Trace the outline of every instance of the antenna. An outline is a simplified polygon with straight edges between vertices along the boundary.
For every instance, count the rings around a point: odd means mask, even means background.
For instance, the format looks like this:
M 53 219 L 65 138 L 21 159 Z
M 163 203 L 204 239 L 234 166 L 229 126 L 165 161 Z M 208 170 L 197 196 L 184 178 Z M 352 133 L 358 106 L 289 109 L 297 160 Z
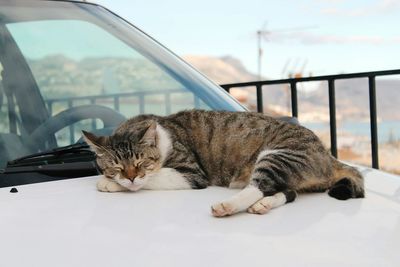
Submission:
M 263 39 L 267 41 L 268 41 L 268 37 L 274 33 L 275 32 L 283 32 L 300 31 L 317 28 L 317 26 L 296 27 L 290 28 L 283 28 L 272 30 L 268 30 L 267 27 L 268 21 L 265 21 L 261 28 L 260 29 L 256 31 L 257 39 L 257 48 L 258 52 L 257 55 L 258 75 L 258 79 L 261 80 L 262 78 L 262 60 L 263 54 L 262 41 Z

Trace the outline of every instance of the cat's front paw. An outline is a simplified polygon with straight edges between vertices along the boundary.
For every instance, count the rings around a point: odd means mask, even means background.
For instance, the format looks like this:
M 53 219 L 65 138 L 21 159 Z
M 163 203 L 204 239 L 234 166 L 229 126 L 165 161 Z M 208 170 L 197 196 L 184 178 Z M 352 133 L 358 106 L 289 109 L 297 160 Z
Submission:
M 98 191 L 105 192 L 115 192 L 126 191 L 129 189 L 127 189 L 124 187 L 123 187 L 117 183 L 110 179 L 105 177 L 102 177 L 97 183 L 97 187 Z
M 221 202 L 223 203 L 219 203 L 212 205 L 211 209 L 212 213 L 213 216 L 218 217 L 222 217 L 231 215 L 235 213 L 236 213 L 236 209 L 234 205 L 232 203 L 226 202 Z
M 254 214 L 264 214 L 271 210 L 272 208 L 271 202 L 270 204 L 268 200 L 265 200 L 268 198 L 264 198 L 257 202 L 247 209 L 247 212 Z

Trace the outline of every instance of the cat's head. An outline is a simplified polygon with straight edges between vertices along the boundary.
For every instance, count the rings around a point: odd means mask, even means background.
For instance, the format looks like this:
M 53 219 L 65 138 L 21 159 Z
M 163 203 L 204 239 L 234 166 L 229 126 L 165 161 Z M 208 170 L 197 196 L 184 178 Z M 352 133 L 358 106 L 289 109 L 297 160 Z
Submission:
M 110 136 L 97 136 L 92 133 L 82 131 L 86 141 L 97 155 L 97 162 L 106 177 L 112 179 L 122 186 L 127 188 L 132 191 L 136 191 L 143 187 L 148 180 L 150 174 L 157 172 L 161 167 L 161 156 L 159 148 L 159 142 L 157 132 L 157 123 L 153 121 L 148 122 L 143 122 L 125 131 L 115 133 Z

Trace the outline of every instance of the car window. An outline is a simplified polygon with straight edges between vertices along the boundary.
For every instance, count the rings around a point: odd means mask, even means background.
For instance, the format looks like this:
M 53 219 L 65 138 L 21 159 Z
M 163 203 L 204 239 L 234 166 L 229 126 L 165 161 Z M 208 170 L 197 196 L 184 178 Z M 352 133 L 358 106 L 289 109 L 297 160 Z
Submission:
M 237 111 L 244 111 L 244 108 L 220 87 L 199 73 L 169 50 L 142 31 L 116 15 L 97 5 L 78 1 L 0 1 L 0 60 L 1 64 L 0 99 L 0 176 L 7 163 L 19 157 L 29 158 L 33 155 L 58 147 L 70 145 L 82 140 L 82 130 L 90 131 L 100 135 L 109 135 L 123 120 L 143 113 L 165 115 L 192 108 Z M 71 160 L 80 163 L 86 160 L 68 154 Z
M 181 110 L 194 108 L 211 109 L 191 91 L 151 60 L 98 26 L 85 21 L 73 20 L 43 20 L 7 24 L 8 29 L 27 62 L 51 116 L 73 107 L 90 104 L 106 106 L 118 111 L 126 117 L 131 117 L 138 114 L 147 113 L 166 115 Z M 82 120 L 56 133 L 58 145 L 67 145 L 76 141 L 80 136 L 80 129 L 102 128 L 101 120 Z

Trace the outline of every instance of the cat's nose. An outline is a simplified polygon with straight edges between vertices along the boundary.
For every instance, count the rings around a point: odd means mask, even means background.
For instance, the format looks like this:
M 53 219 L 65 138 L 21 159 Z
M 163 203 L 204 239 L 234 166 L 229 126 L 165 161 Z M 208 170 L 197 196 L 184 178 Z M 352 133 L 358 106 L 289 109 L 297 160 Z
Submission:
M 125 167 L 122 173 L 124 177 L 132 181 L 136 178 L 137 174 L 137 172 L 135 168 L 131 167 L 127 167 L 126 169 Z

